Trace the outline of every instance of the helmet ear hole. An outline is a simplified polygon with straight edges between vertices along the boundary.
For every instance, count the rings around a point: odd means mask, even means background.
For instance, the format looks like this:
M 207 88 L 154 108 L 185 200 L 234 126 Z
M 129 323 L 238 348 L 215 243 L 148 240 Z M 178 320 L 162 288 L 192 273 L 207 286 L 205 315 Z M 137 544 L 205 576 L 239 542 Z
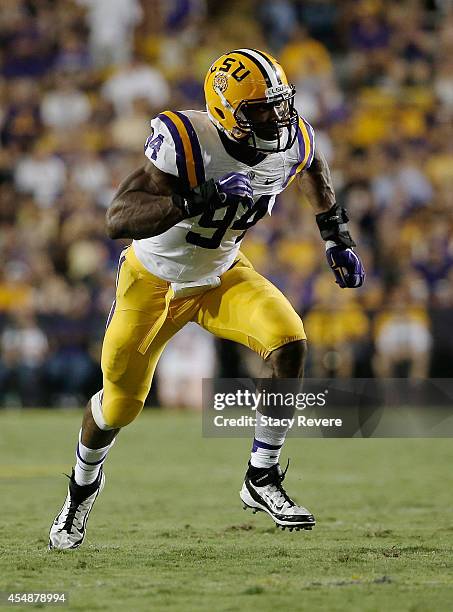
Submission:
M 214 108 L 214 109 L 216 112 L 221 118 L 221 119 L 225 119 L 225 115 L 223 111 L 217 107 Z

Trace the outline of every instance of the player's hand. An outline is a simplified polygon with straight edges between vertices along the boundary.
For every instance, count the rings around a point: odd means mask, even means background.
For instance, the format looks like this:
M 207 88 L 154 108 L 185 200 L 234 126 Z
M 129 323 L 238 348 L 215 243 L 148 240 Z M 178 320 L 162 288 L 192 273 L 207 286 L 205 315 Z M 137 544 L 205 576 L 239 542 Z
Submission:
M 363 284 L 365 276 L 365 271 L 360 259 L 354 250 L 341 245 L 337 245 L 329 241 L 326 245 L 326 254 L 327 260 L 336 277 L 336 283 L 342 288 L 354 288 L 359 287 Z
M 219 195 L 225 206 L 233 205 L 238 203 L 242 203 L 249 207 L 253 206 L 253 191 L 249 177 L 245 174 L 234 172 L 230 172 L 216 181 L 216 184 Z
M 211 179 L 194 188 L 186 195 L 173 194 L 172 198 L 173 202 L 183 213 L 185 218 L 193 217 L 207 212 L 214 213 L 217 209 L 229 206 L 237 206 L 240 202 L 249 207 L 253 206 L 253 192 L 249 178 L 244 174 L 231 172 L 217 180 Z

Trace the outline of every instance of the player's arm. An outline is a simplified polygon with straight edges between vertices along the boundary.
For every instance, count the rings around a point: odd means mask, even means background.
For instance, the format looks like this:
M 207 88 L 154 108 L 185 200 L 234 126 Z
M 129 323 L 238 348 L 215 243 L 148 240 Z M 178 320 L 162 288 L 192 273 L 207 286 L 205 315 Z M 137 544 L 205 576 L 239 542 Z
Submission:
M 186 192 L 182 189 L 179 179 L 158 169 L 153 163 L 147 162 L 144 166 L 131 173 L 120 185 L 106 214 L 106 226 L 109 237 L 114 239 L 123 238 L 141 239 L 162 234 L 181 220 L 192 217 L 230 205 L 237 205 L 239 201 L 253 202 L 250 181 L 247 176 L 237 173 L 229 173 L 217 181 L 212 179 Z
M 330 170 L 326 158 L 319 150 L 315 148 L 313 159 L 309 168 L 299 175 L 302 188 L 316 214 L 321 214 L 330 210 L 336 203 L 334 190 Z
M 150 162 L 146 162 L 143 166 L 134 171 L 122 181 L 106 214 L 106 227 L 108 236 L 113 239 L 124 238 L 140 239 L 158 235 L 166 231 L 185 217 L 182 209 L 176 205 L 172 196 L 179 190 L 177 177 L 164 173 Z
M 238 205 L 239 201 L 253 202 L 252 198 L 253 194 L 249 178 L 243 174 L 231 173 L 215 181 L 211 179 L 195 186 L 189 183 L 188 178 L 186 152 L 181 146 L 177 125 L 172 118 L 175 113 L 167 112 L 159 115 L 151 121 L 151 133 L 145 142 L 144 153 L 147 159 L 144 165 L 133 172 L 121 183 L 107 212 L 106 219 L 107 232 L 110 238 L 144 239 L 162 234 L 181 221 L 185 219 L 206 213 L 214 215 L 216 209 L 231 205 Z
M 357 254 L 353 251 L 352 247 L 356 246 L 349 232 L 347 225 L 349 219 L 344 208 L 337 204 L 329 166 L 323 154 L 315 148 L 313 159 L 309 168 L 301 174 L 301 185 L 316 215 L 316 221 L 322 237 L 326 244 L 326 254 L 327 260 L 335 275 L 337 284 L 341 287 L 360 287 L 363 283 L 365 275 L 363 266 Z

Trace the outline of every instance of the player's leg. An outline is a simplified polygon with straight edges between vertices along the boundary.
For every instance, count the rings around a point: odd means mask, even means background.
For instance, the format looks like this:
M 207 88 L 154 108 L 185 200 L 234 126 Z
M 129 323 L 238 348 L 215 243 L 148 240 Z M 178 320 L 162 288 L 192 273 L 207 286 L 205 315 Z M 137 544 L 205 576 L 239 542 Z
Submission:
M 245 509 L 250 506 L 255 511 L 265 511 L 273 518 L 277 526 L 291 530 L 310 529 L 315 525 L 315 520 L 312 514 L 305 508 L 295 503 L 288 495 L 282 485 L 286 472 L 282 470 L 279 464 L 279 459 L 289 428 L 287 424 L 270 424 L 263 416 L 278 416 L 273 408 L 269 414 L 265 408 L 260 408 L 256 413 L 255 433 L 252 447 L 251 456 L 240 495 Z M 268 385 L 268 390 L 279 391 L 278 378 L 302 378 L 306 349 L 306 340 L 299 340 L 287 344 L 271 352 L 267 360 L 272 367 L 272 377 L 276 383 Z M 295 410 L 285 406 L 285 419 L 293 418 Z
M 105 478 L 102 466 L 119 430 L 134 420 L 142 409 L 150 388 L 153 374 L 159 358 L 167 342 L 180 328 L 166 317 L 168 302 L 168 284 L 152 276 L 140 267 L 133 253 L 129 251 L 122 263 L 117 285 L 116 304 L 105 334 L 102 355 L 103 389 L 94 395 L 85 411 L 76 449 L 76 464 L 70 479 L 67 497 L 51 528 L 49 548 L 77 548 L 84 539 L 86 522 L 95 500 L 104 485 Z
M 301 319 L 281 292 L 266 279 L 257 273 L 245 258 L 240 258 L 231 269 L 222 276 L 222 282 L 219 287 L 205 294 L 200 301 L 201 306 L 197 314 L 197 322 L 209 331 L 220 337 L 239 342 L 253 349 L 271 366 L 273 378 L 277 387 L 279 378 L 302 378 L 306 349 L 306 337 Z M 316 522 L 310 512 L 292 501 L 282 487 L 284 476 L 278 461 L 288 430 L 286 425 L 271 425 L 262 417 L 266 410 L 261 407 L 256 413 L 256 426 L 250 461 L 241 493 L 241 497 L 246 506 L 265 511 L 282 527 L 310 529 Z M 286 411 L 284 417 L 291 417 Z
M 286 344 L 272 351 L 266 360 L 270 366 L 272 371 L 273 378 L 303 378 L 305 361 L 307 352 L 307 343 L 306 339 L 301 339 Z
M 285 441 L 289 426 L 285 424 L 281 425 L 268 425 L 262 415 L 279 418 L 279 406 L 270 408 L 262 407 L 257 411 L 257 418 L 250 462 L 253 469 L 270 468 L 278 463 L 282 447 Z M 300 390 L 300 386 L 297 380 L 302 378 L 307 347 L 305 338 L 287 343 L 281 347 L 272 351 L 266 360 L 272 370 L 272 380 L 267 381 L 266 390 L 278 392 L 283 390 L 279 387 L 279 379 L 296 379 L 292 386 L 294 394 Z M 284 416 L 285 422 L 294 416 L 294 408 L 290 406 L 284 406 Z M 285 391 L 289 389 L 286 386 Z

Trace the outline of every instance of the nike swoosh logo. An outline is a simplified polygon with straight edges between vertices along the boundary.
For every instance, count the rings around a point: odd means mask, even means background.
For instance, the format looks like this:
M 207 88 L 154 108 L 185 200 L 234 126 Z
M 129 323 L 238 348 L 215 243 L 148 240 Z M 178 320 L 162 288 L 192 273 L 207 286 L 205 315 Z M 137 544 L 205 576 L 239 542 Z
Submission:
M 266 179 L 265 184 L 266 185 L 272 184 L 278 181 L 278 179 L 270 180 L 271 179 Z
M 262 497 L 265 501 L 271 508 L 275 508 L 277 511 L 281 511 L 283 507 L 284 504 L 283 504 L 279 506 L 272 500 L 272 497 L 265 493 L 264 494 L 263 492 Z

